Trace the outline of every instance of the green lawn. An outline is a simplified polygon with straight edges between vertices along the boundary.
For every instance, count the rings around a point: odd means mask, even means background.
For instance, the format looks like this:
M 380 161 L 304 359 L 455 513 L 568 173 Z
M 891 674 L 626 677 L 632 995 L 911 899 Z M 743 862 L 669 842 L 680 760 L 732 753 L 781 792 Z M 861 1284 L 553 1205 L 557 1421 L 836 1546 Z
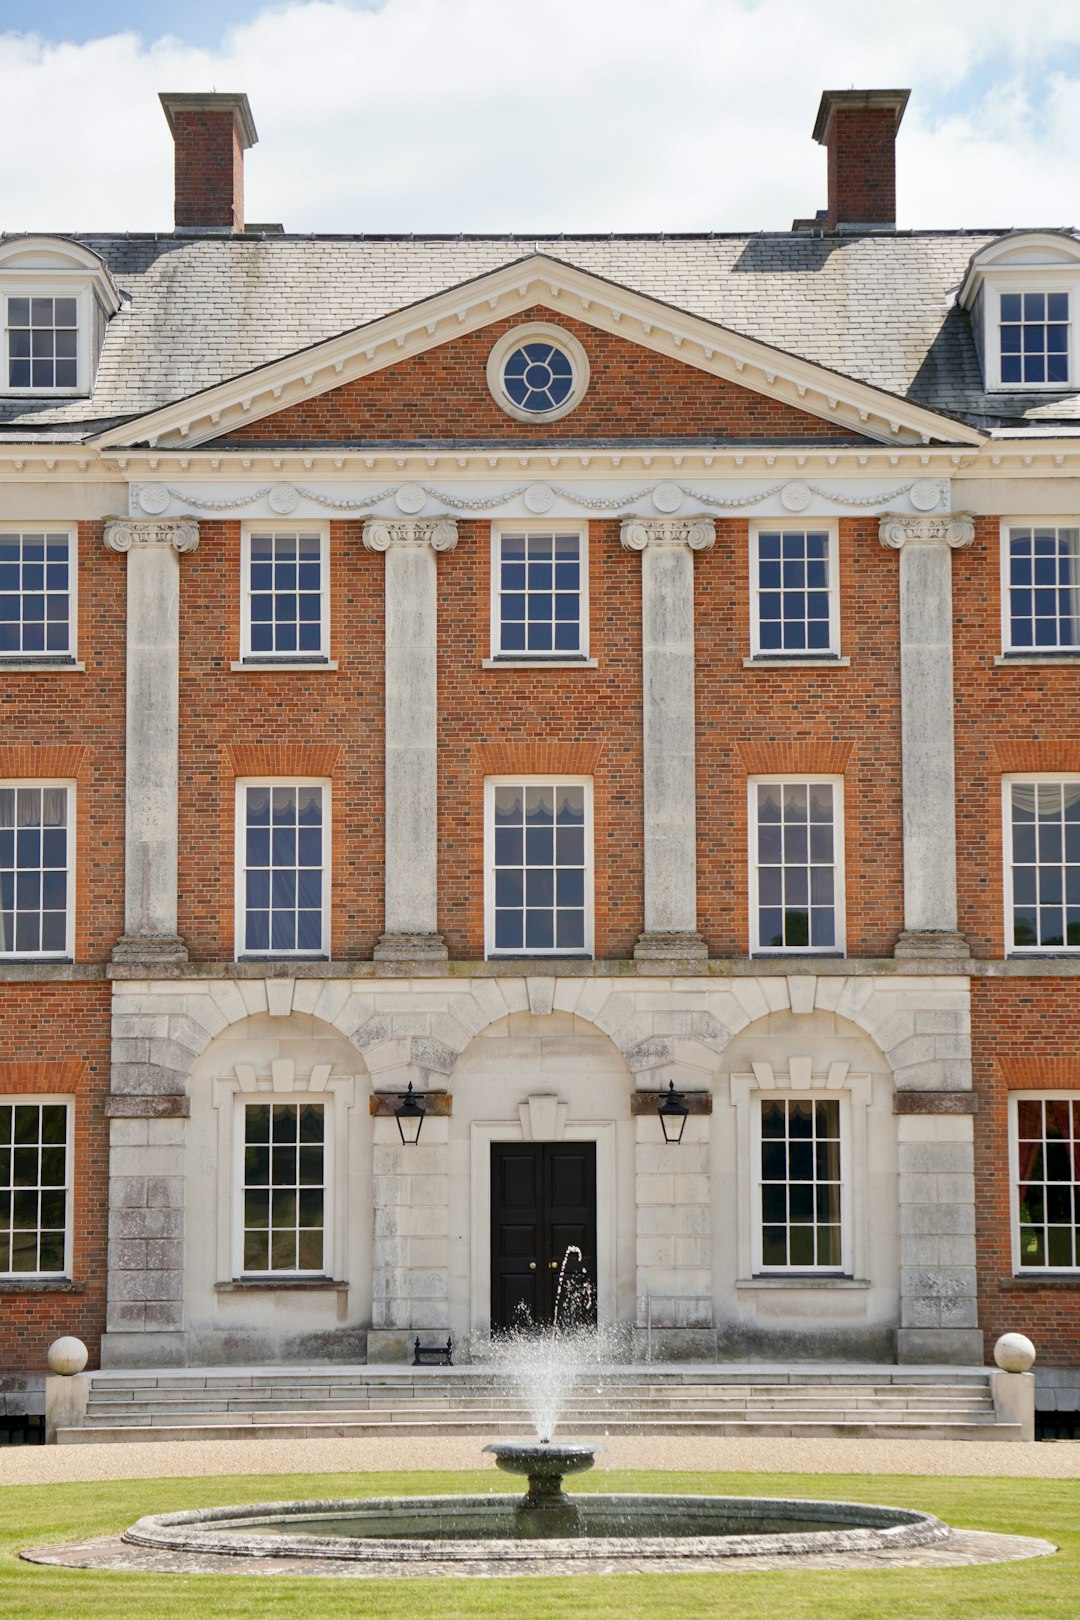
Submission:
M 1080 1611 L 1080 1482 L 997 1479 L 609 1472 L 582 1478 L 580 1489 L 812 1496 L 876 1501 L 923 1508 L 957 1526 L 1047 1537 L 1063 1549 L 1054 1559 L 944 1571 L 811 1572 L 554 1578 L 401 1580 L 212 1576 L 157 1576 L 60 1570 L 19 1561 L 20 1547 L 119 1531 L 143 1513 L 206 1505 L 302 1497 L 479 1492 L 517 1487 L 490 1473 L 241 1477 L 0 1488 L 0 1615 L 35 1620 L 212 1620 L 239 1617 L 309 1620 L 348 1616 L 352 1620 L 456 1620 L 457 1616 L 488 1620 L 676 1620 L 676 1616 L 706 1620 L 877 1620 L 1023 1620 L 1027 1617 L 1075 1619 Z

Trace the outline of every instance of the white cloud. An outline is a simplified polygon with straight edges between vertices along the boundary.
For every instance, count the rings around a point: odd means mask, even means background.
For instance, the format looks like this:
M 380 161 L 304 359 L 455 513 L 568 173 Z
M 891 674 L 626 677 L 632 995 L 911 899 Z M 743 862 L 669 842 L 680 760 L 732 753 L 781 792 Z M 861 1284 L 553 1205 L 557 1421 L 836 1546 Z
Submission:
M 171 229 L 171 144 L 157 90 L 247 90 L 261 139 L 247 160 L 247 217 L 282 221 L 287 229 L 353 232 L 782 229 L 825 202 L 824 154 L 809 138 L 821 88 L 905 85 L 914 91 L 897 150 L 901 226 L 1071 223 L 1080 157 L 1080 127 L 1075 115 L 1080 76 L 1080 8 L 1071 0 L 1048 0 L 1023 9 L 1012 0 L 982 0 L 976 16 L 966 0 L 907 0 L 903 8 L 846 0 L 392 0 L 375 9 L 336 0 L 291 0 L 228 32 L 217 52 L 123 33 L 82 45 L 46 45 L 30 36 L 0 35 L 0 140 L 6 157 L 1 222 L 6 230 Z

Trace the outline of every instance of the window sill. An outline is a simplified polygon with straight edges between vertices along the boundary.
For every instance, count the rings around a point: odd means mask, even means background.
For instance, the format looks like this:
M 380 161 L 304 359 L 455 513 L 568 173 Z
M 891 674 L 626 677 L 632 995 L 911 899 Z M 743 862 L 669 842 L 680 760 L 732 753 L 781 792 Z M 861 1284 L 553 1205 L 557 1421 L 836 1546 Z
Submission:
M 82 1294 L 85 1290 L 85 1285 L 66 1277 L 46 1277 L 29 1275 L 25 1278 L 10 1274 L 0 1276 L 0 1294 L 24 1292 Z
M 309 661 L 243 660 L 235 660 L 230 663 L 230 669 L 235 672 L 243 672 L 269 674 L 288 672 L 336 671 L 339 666 L 336 660 L 317 659 Z
M 85 672 L 86 664 L 76 660 L 53 660 L 45 658 L 39 659 L 0 657 L 0 669 L 5 673 L 44 673 Z
M 256 964 L 329 963 L 331 959 L 326 953 L 304 953 L 268 952 L 266 953 L 246 953 L 236 957 L 235 961 L 239 963 Z
M 574 657 L 545 659 L 531 658 L 516 658 L 512 656 L 482 659 L 481 667 L 486 670 L 499 669 L 537 670 L 546 669 L 598 669 L 598 659 Z
M 815 1275 L 811 1273 L 794 1273 L 784 1276 L 777 1275 L 759 1276 L 735 1281 L 735 1289 L 744 1291 L 780 1289 L 817 1289 L 868 1290 L 871 1286 L 870 1280 L 838 1275 Z
M 1025 667 L 1065 666 L 1074 665 L 1080 667 L 1080 649 L 1062 651 L 1048 651 L 1044 653 L 1029 651 L 996 655 L 993 661 L 995 666 L 1000 667 L 1016 666 Z
M 818 669 L 850 667 L 851 659 L 847 656 L 831 655 L 809 656 L 793 655 L 781 656 L 763 655 L 743 658 L 743 668 L 792 669 Z
M 1072 1273 L 1053 1271 L 1042 1272 L 1030 1271 L 999 1279 L 998 1287 L 1002 1291 L 1021 1291 L 1042 1288 L 1080 1290 L 1080 1270 Z
M 823 949 L 819 951 L 804 949 L 787 949 L 776 948 L 771 950 L 755 950 L 750 953 L 750 961 L 781 960 L 795 961 L 804 960 L 831 960 L 844 958 L 844 951 L 840 949 Z
M 279 1277 L 253 1278 L 240 1278 L 218 1282 L 214 1285 L 216 1293 L 289 1290 L 296 1291 L 329 1291 L 344 1292 L 351 1286 L 348 1282 L 322 1277 L 296 1277 L 284 1275 Z

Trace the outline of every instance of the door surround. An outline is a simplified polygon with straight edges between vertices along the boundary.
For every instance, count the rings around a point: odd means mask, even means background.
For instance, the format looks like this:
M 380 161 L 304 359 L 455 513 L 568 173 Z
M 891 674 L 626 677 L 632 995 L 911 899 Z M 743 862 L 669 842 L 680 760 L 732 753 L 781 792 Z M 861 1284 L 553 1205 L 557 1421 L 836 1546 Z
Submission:
M 521 1143 L 535 1140 L 528 1126 L 531 1111 L 523 1106 L 521 1121 L 472 1122 L 470 1129 L 471 1215 L 471 1261 L 469 1331 L 479 1337 L 488 1337 L 491 1327 L 491 1144 L 499 1142 Z M 600 1325 L 614 1324 L 616 1311 L 615 1122 L 566 1121 L 551 1139 L 566 1142 L 592 1142 L 596 1144 L 597 1316 Z

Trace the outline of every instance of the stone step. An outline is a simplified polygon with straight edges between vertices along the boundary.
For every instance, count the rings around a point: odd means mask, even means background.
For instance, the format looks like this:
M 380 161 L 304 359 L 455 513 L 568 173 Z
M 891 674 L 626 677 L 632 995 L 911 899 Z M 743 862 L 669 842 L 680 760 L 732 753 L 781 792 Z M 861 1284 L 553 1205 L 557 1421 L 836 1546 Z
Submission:
M 306 1383 L 271 1379 L 238 1387 L 230 1382 L 202 1381 L 195 1385 L 163 1384 L 153 1388 L 93 1378 L 89 1398 L 147 1404 L 163 1398 L 179 1400 L 261 1398 L 289 1399 L 342 1398 L 397 1404 L 418 1401 L 442 1400 L 455 1403 L 511 1397 L 519 1393 L 516 1385 L 499 1386 L 455 1385 L 393 1389 L 351 1381 Z M 633 1390 L 616 1384 L 583 1382 L 570 1386 L 574 1395 L 636 1402 L 643 1399 L 674 1403 L 714 1399 L 781 1398 L 795 1396 L 826 1400 L 838 1398 L 901 1399 L 976 1399 L 988 1389 L 985 1375 L 979 1382 L 957 1386 L 945 1384 L 840 1384 L 825 1386 L 796 1383 L 780 1384 L 719 1384 L 674 1388 L 643 1385 Z
M 898 1412 L 950 1412 L 956 1415 L 993 1408 L 989 1394 L 974 1398 L 892 1399 L 841 1396 L 828 1400 L 801 1397 L 794 1392 L 781 1398 L 722 1399 L 678 1402 L 658 1401 L 622 1402 L 602 1398 L 582 1399 L 572 1397 L 563 1404 L 563 1410 L 604 1416 L 640 1412 L 673 1417 L 754 1410 L 786 1411 L 795 1408 L 828 1412 L 841 1407 L 879 1413 Z M 489 1411 L 528 1412 L 525 1401 L 474 1400 L 457 1402 L 450 1401 L 368 1402 L 339 1397 L 296 1400 L 278 1399 L 272 1395 L 213 1399 L 208 1394 L 197 1400 L 167 1398 L 139 1403 L 95 1399 L 87 1404 L 89 1417 L 129 1414 L 136 1417 L 149 1411 L 191 1414 L 207 1411 L 293 1410 L 303 1414 L 313 1409 L 422 1415 L 456 1412 L 465 1415 Z
M 462 1436 L 480 1439 L 521 1437 L 522 1429 L 493 1427 L 491 1423 L 455 1419 L 439 1424 L 416 1419 L 380 1424 L 363 1421 L 336 1421 L 240 1422 L 223 1415 L 223 1421 L 185 1424 L 116 1425 L 57 1429 L 58 1444 L 208 1439 L 369 1438 L 388 1432 L 421 1438 Z M 604 1435 L 807 1438 L 917 1438 L 925 1440 L 1020 1440 L 1020 1425 L 941 1421 L 917 1422 L 827 1421 L 784 1419 L 779 1421 L 743 1420 L 654 1422 L 643 1420 L 607 1425 L 599 1435 L 595 1424 L 559 1424 L 560 1438 L 600 1438 Z
M 482 1367 L 469 1366 L 446 1371 L 404 1368 L 392 1375 L 363 1369 L 304 1371 L 283 1368 L 265 1369 L 243 1374 L 208 1371 L 150 1374 L 92 1374 L 96 1386 L 131 1390 L 189 1390 L 201 1388 L 253 1389 L 267 1386 L 381 1389 L 406 1397 L 415 1391 L 461 1392 L 464 1387 L 512 1390 L 517 1380 L 505 1375 L 497 1376 Z M 795 1367 L 788 1371 L 743 1370 L 729 1374 L 719 1371 L 676 1373 L 641 1371 L 631 1374 L 605 1368 L 593 1375 L 606 1389 L 621 1388 L 632 1394 L 645 1389 L 665 1389 L 809 1387 L 813 1386 L 891 1389 L 899 1387 L 952 1389 L 985 1385 L 989 1375 L 985 1369 L 958 1370 L 943 1378 L 940 1372 L 921 1373 L 906 1367 L 893 1373 L 877 1368 L 864 1374 L 847 1370 L 832 1372 L 804 1372 Z M 583 1375 L 579 1382 L 585 1386 L 594 1380 Z

